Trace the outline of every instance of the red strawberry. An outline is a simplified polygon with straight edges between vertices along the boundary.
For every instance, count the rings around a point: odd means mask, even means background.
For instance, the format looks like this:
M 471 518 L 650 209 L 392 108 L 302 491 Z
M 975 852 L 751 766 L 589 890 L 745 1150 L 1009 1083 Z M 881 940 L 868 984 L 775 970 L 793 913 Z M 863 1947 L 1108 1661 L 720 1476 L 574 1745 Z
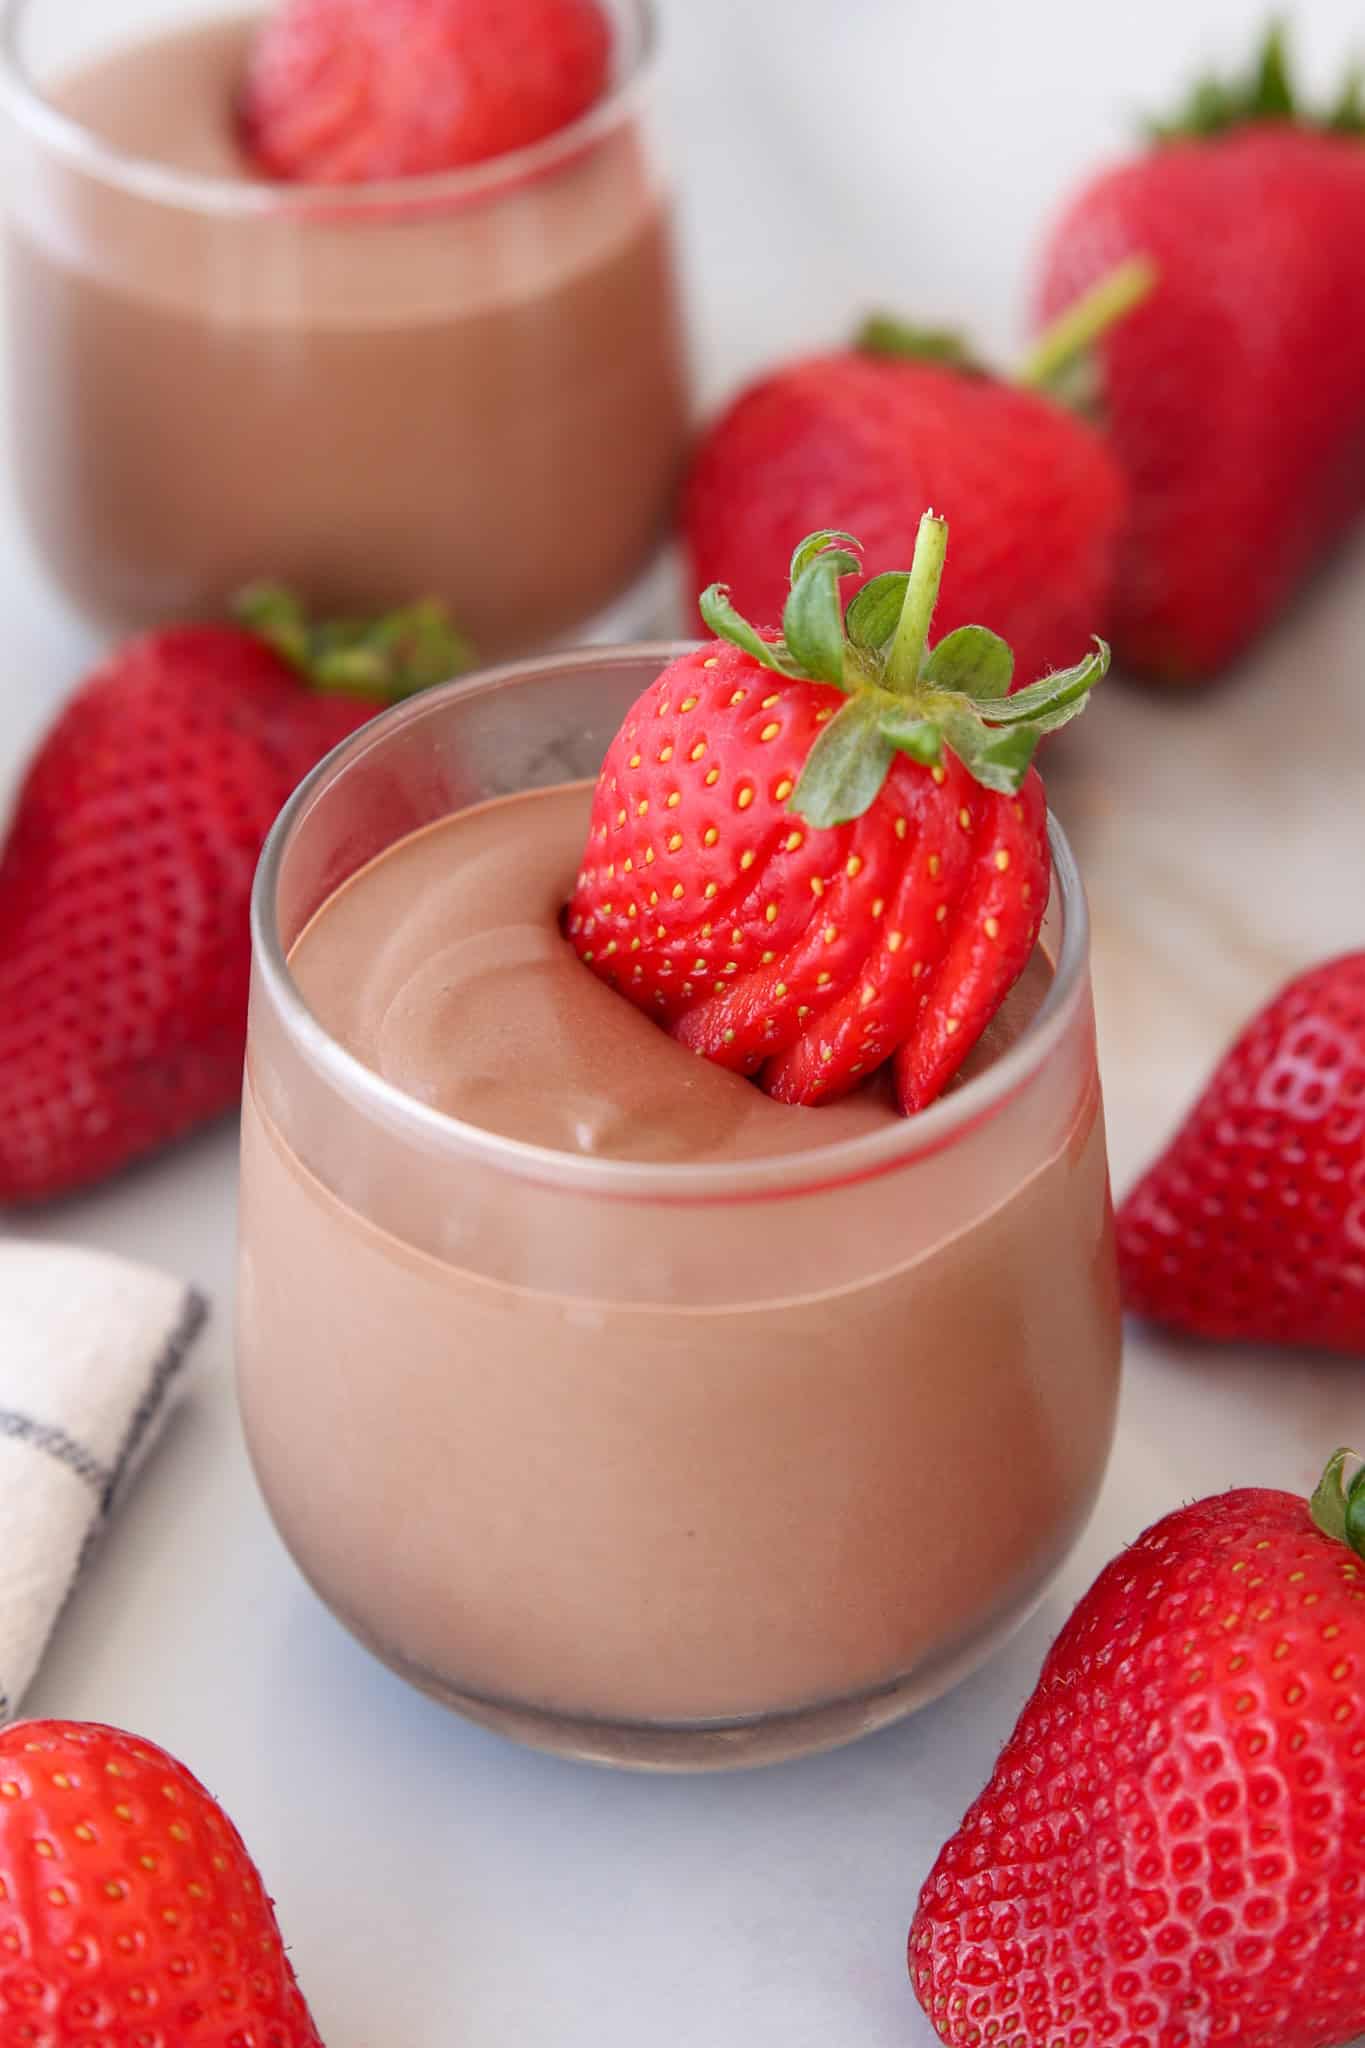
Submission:
M 1312 1508 L 1290 1493 L 1242 1489 L 1169 1514 L 1103 1572 L 1061 1633 L 988 1785 L 938 1859 L 921 1895 L 908 1946 L 914 1989 L 941 2040 L 955 2048 L 1102 2048 L 1213 2048 L 1338 2048 L 1365 2028 L 1365 1485 L 1343 1486 L 1344 1451 L 1333 1459 Z
M 367 182 L 437 174 L 531 145 L 576 121 L 603 95 L 612 53 L 609 24 L 598 0 L 285 0 L 256 37 L 239 111 L 245 146 L 266 174 L 281 179 L 330 184 Z
M 1159 282 L 1147 302 L 1100 344 L 1101 383 L 1110 437 L 1129 484 L 1130 510 L 1123 538 L 1113 620 L 1115 647 L 1123 662 L 1169 683 L 1197 682 L 1229 663 L 1267 627 L 1324 552 L 1365 509 L 1365 161 L 1365 113 L 1355 99 L 1342 104 L 1333 127 L 1295 116 L 1278 43 L 1273 40 L 1254 86 L 1237 94 L 1203 86 L 1187 119 L 1141 156 L 1095 179 L 1069 206 L 1046 250 L 1039 303 L 1048 320 L 1119 260 L 1139 251 L 1153 259 Z
M 781 641 L 764 640 L 715 585 L 700 605 L 719 638 L 672 664 L 635 704 L 608 752 L 597 788 L 584 863 L 567 914 L 567 933 L 583 961 L 687 1045 L 792 1103 L 824 1103 L 852 1089 L 894 1055 L 898 1097 L 907 1114 L 929 1104 L 951 1078 L 1030 958 L 1046 906 L 1050 873 L 1043 788 L 1029 764 L 1042 734 L 1077 714 L 1108 661 L 1103 644 L 1078 667 L 1009 697 L 1013 661 L 1004 642 L 982 627 L 964 628 L 925 653 L 948 533 L 931 513 L 922 520 L 913 570 L 874 578 L 842 617 L 838 579 L 859 569 L 849 535 L 818 532 L 796 549 Z
M 1126 1306 L 1140 1315 L 1204 1336 L 1365 1354 L 1365 952 L 1327 962 L 1292 982 L 1252 1021 L 1225 1057 L 1178 1135 L 1126 1199 L 1118 1218 L 1120 1257 Z
M 233 1106 L 240 1089 L 250 957 L 248 917 L 252 878 L 265 836 L 287 795 L 333 744 L 371 717 L 387 697 L 453 672 L 462 650 L 439 616 L 426 608 L 398 616 L 366 638 L 350 627 L 309 639 L 285 602 L 266 596 L 260 620 L 318 678 L 348 694 L 318 694 L 304 687 L 297 664 L 254 632 L 221 626 L 179 628 L 132 642 L 85 682 L 64 710 L 27 771 L 0 859 L 0 1204 L 47 1199 L 96 1180 Z
M 1098 433 L 1047 394 L 985 374 L 949 336 L 920 335 L 879 319 L 869 324 L 859 347 L 788 364 L 746 389 L 707 430 L 695 452 L 683 494 L 682 525 L 694 590 L 725 576 L 738 607 L 763 623 L 777 620 L 785 594 L 789 536 L 829 519 L 862 538 L 865 577 L 907 560 L 925 503 L 941 508 L 954 527 L 954 551 L 944 579 L 939 618 L 945 630 L 988 618 L 1013 647 L 1018 673 L 1026 679 L 1081 656 L 1108 607 L 1125 494 L 1113 457 Z M 1062 351 L 1050 345 L 1036 356 L 1040 381 L 1056 380 L 1103 325 L 1126 311 L 1147 286 L 1145 271 L 1131 268 L 1103 285 Z
M 218 1804 L 185 1768 L 151 1743 L 100 1725 L 34 1721 L 0 1730 L 0 2048 L 321 2048 L 283 1946 L 270 1899 L 240 1837 Z

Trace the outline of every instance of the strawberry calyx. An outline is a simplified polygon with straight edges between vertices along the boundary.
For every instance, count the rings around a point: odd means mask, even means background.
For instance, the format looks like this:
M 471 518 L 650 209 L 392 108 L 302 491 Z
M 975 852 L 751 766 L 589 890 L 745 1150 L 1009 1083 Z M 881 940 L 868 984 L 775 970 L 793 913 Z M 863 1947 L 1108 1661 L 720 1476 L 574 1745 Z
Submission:
M 1157 282 L 1156 266 L 1147 257 L 1139 255 L 1126 259 L 1102 277 L 1043 331 L 1013 374 L 1012 382 L 1037 390 L 1076 411 L 1089 410 L 1095 403 L 1094 349 L 1103 336 L 1145 300 Z M 940 365 L 968 376 L 986 377 L 994 374 L 961 334 L 948 330 L 920 328 L 885 313 L 875 313 L 865 321 L 855 340 L 855 349 L 876 356 Z
M 1365 70 L 1358 64 L 1350 69 L 1337 100 L 1322 113 L 1303 106 L 1294 81 L 1282 22 L 1273 22 L 1251 68 L 1243 77 L 1228 79 L 1211 74 L 1197 80 L 1173 118 L 1147 122 L 1148 139 L 1157 143 L 1213 137 L 1245 125 L 1278 122 L 1344 135 L 1365 136 Z
M 935 768 L 948 747 L 977 782 L 992 791 L 1013 795 L 1025 781 L 1041 738 L 1079 716 L 1110 663 L 1110 648 L 1099 638 L 1083 661 L 1010 694 L 1015 661 L 1007 643 L 983 625 L 963 626 L 931 647 L 929 635 L 949 541 L 947 521 L 928 510 L 921 520 L 911 569 L 874 576 L 843 609 L 838 581 L 861 570 L 859 543 L 846 533 L 820 530 L 804 539 L 794 552 L 780 637 L 765 637 L 733 607 L 726 584 L 710 585 L 698 603 L 710 630 L 780 675 L 830 684 L 848 700 L 812 746 L 787 806 L 818 828 L 847 823 L 862 815 L 877 798 L 897 752 Z
M 856 334 L 853 344 L 856 352 L 940 365 L 968 375 L 985 376 L 991 374 L 989 366 L 960 331 L 949 329 L 921 327 L 884 312 L 875 312 L 866 318 Z
M 233 616 L 240 625 L 267 644 L 318 691 L 392 703 L 467 671 L 475 663 L 475 652 L 441 603 L 429 598 L 372 618 L 348 617 L 315 622 L 298 596 L 285 586 L 260 581 L 243 589 L 233 604 Z
M 1334 1453 L 1310 1502 L 1310 1512 L 1318 1530 L 1333 1540 L 1343 1543 L 1360 1557 L 1365 1558 L 1365 1465 L 1350 1448 L 1341 1448 Z M 1345 1468 L 1352 1464 L 1357 1468 L 1348 1481 Z

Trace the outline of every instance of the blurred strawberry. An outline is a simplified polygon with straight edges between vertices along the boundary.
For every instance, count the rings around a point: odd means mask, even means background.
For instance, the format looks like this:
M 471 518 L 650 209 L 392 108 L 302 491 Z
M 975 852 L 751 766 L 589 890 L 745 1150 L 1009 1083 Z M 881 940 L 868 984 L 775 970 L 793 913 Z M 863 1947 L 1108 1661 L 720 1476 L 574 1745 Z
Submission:
M 695 451 L 683 493 L 682 526 L 693 590 L 724 578 L 738 607 L 761 624 L 775 624 L 784 604 L 790 536 L 826 523 L 857 533 L 863 545 L 862 580 L 909 560 L 922 507 L 930 503 L 951 521 L 954 539 L 937 616 L 943 631 L 986 619 L 1013 647 L 1017 673 L 1026 680 L 1081 658 L 1108 612 L 1117 544 L 1125 509 L 1122 477 L 1102 436 L 1052 393 L 1071 390 L 1078 364 L 1103 328 L 1125 316 L 1150 284 L 1144 266 L 1131 264 L 1110 278 L 1038 348 L 1017 382 L 986 372 L 956 337 L 906 328 L 883 317 L 869 322 L 855 347 L 786 364 L 745 389 L 705 431 Z
M 182 1765 L 151 1743 L 99 1724 L 32 1720 L 0 1731 L 0 2048 L 263 2048 L 320 2048 L 320 2042 L 285 1951 L 270 1900 L 240 1836 L 217 1802 Z
M 1365 1356 L 1365 952 L 1329 961 L 1291 982 L 1246 1028 L 1219 1066 L 1177 1136 L 1125 1200 L 1117 1222 L 1125 1303 L 1134 1312 L 1207 1338 L 1287 1344 Z
M 612 32 L 599 0 L 286 0 L 256 34 L 240 108 L 242 135 L 249 153 L 271 178 L 317 183 L 358 183 L 438 174 L 528 146 L 572 124 L 602 96 L 608 83 Z
M 757 1080 L 777 1100 L 812 1105 L 836 1099 L 892 1060 L 899 1106 L 910 1114 L 932 1103 L 960 1066 L 1032 955 L 1047 904 L 1050 874 L 1046 799 L 1031 760 L 1043 735 L 1078 715 L 1108 664 L 1102 642 L 1081 664 L 1011 695 L 1012 653 L 993 631 L 971 625 L 928 645 L 947 543 L 946 521 L 924 515 L 911 568 L 872 579 L 843 613 L 838 584 L 860 567 L 850 535 L 817 531 L 795 549 L 781 638 L 764 639 L 715 585 L 700 605 L 717 638 L 671 663 L 628 712 L 603 764 L 566 930 L 584 964 L 696 1052 Z
M 43 1200 L 93 1182 L 233 1106 L 240 1091 L 250 959 L 248 900 L 266 832 L 292 789 L 331 747 L 395 697 L 456 672 L 469 655 L 435 607 L 417 607 L 374 627 L 307 628 L 297 608 L 280 593 L 261 591 L 246 608 L 255 626 L 176 627 L 127 644 L 77 690 L 27 768 L 0 860 L 0 1204 Z
M 1130 488 L 1112 622 L 1116 654 L 1127 665 L 1167 683 L 1197 683 L 1232 661 L 1271 623 L 1325 552 L 1365 510 L 1365 113 L 1357 78 L 1333 114 L 1321 120 L 1296 109 L 1278 34 L 1273 34 L 1254 78 L 1241 88 L 1200 85 L 1180 119 L 1158 132 L 1146 153 L 1094 179 L 1067 208 L 1045 252 L 1038 305 L 1049 321 L 1119 262 L 1138 253 L 1152 260 L 1159 281 L 1144 305 L 1101 340 L 1096 357 L 1109 436 Z

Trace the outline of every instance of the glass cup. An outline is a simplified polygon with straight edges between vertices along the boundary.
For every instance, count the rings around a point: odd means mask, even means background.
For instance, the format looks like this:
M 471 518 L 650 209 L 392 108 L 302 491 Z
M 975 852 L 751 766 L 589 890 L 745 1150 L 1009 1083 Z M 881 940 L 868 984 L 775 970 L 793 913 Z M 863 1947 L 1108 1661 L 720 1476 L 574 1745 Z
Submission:
M 1087 1518 L 1106 1464 L 1114 1423 L 1120 1324 L 1083 893 L 1067 843 L 1054 825 L 1055 883 L 1042 938 L 1056 971 L 1038 1014 L 1003 1057 L 922 1115 L 800 1154 L 723 1163 L 648 1164 L 574 1155 L 491 1135 L 404 1094 L 355 1060 L 311 1015 L 290 975 L 290 948 L 331 892 L 408 833 L 496 796 L 594 777 L 627 708 L 677 649 L 584 650 L 486 673 L 402 704 L 338 748 L 295 794 L 272 833 L 257 877 L 242 1179 L 239 1384 L 247 1436 L 259 1480 L 286 1544 L 322 1599 L 385 1662 L 463 1714 L 524 1741 L 597 1763 L 704 1769 L 774 1761 L 852 1739 L 938 1695 L 981 1661 L 1032 1609 Z
M 219 612 L 240 586 L 263 575 L 293 584 L 314 604 L 349 612 L 426 594 L 444 598 L 485 658 L 642 625 L 668 581 L 659 555 L 687 429 L 687 382 L 668 202 L 653 150 L 653 23 L 641 0 L 608 0 L 616 37 L 616 84 L 579 122 L 535 146 L 441 177 L 353 187 L 286 186 L 251 179 L 235 151 L 230 110 L 253 19 L 224 17 L 216 0 L 7 0 L 0 12 L 0 123 L 8 220 L 7 301 L 18 483 L 27 518 L 49 569 L 80 610 L 118 629 Z

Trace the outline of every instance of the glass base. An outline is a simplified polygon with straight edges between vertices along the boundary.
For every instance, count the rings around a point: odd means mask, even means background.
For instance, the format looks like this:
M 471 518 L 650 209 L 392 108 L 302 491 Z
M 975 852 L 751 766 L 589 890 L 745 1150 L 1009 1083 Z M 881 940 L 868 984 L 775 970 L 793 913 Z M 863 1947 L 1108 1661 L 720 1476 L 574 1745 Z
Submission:
M 774 1765 L 842 1747 L 892 1725 L 953 1689 L 993 1656 L 1031 1618 L 1043 1596 L 1041 1590 L 1035 1598 L 963 1645 L 925 1661 L 912 1672 L 881 1687 L 803 1708 L 689 1722 L 623 1722 L 523 1705 L 471 1693 L 403 1659 L 344 1613 L 331 1610 L 363 1647 L 413 1687 L 465 1719 L 520 1744 L 573 1761 L 629 1771 L 678 1774 L 713 1773 Z

